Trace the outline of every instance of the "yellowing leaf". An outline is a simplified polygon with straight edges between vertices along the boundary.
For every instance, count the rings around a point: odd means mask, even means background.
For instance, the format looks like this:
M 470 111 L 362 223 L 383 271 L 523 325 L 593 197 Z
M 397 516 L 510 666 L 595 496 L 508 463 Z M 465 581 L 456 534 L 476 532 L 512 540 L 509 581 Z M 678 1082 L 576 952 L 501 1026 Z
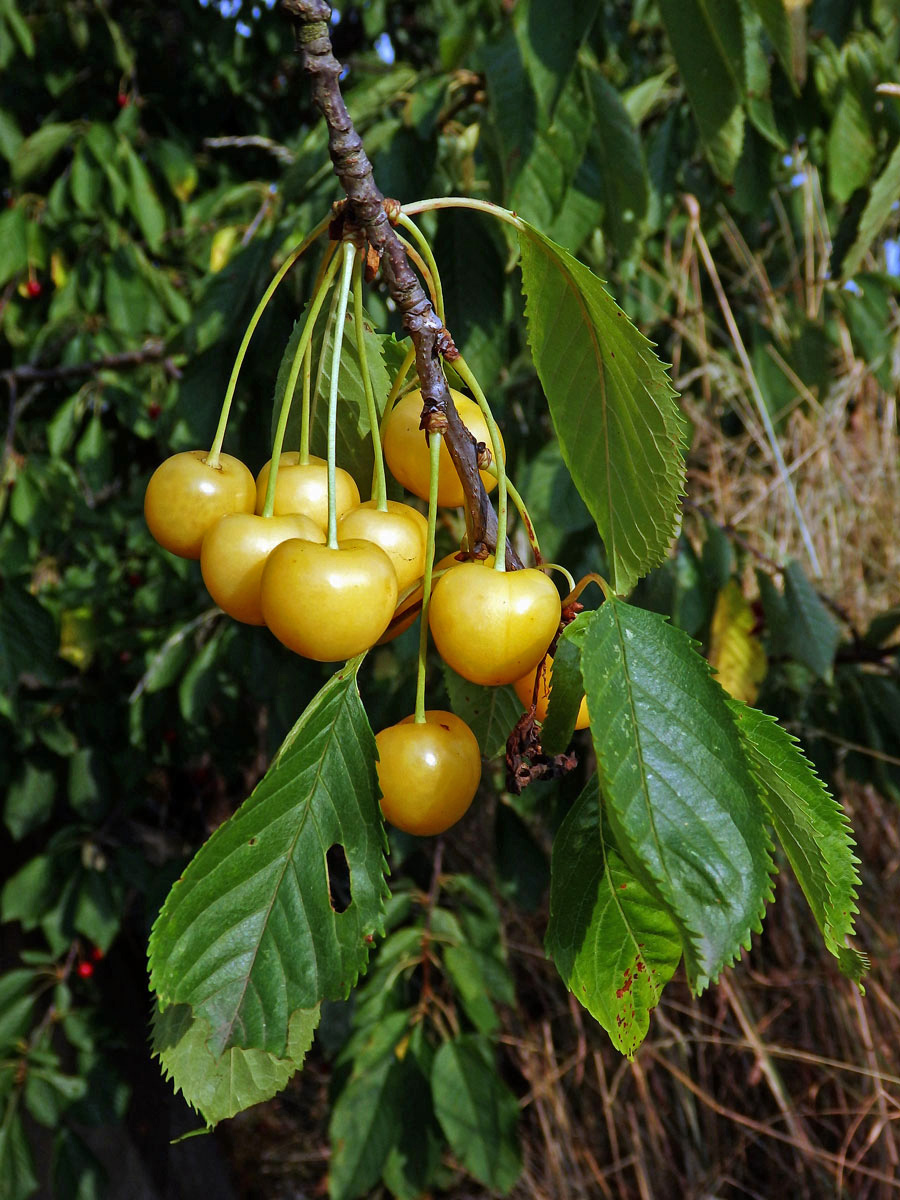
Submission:
M 718 682 L 734 698 L 753 705 L 767 670 L 767 659 L 760 640 L 751 633 L 756 623 L 755 615 L 736 580 L 731 579 L 719 593 L 712 621 L 708 659 L 711 665 L 716 669 Z
M 63 611 L 60 620 L 60 639 L 59 656 L 82 671 L 88 667 L 93 659 L 96 645 L 96 636 L 92 610 L 86 605 L 77 608 Z
M 210 272 L 216 273 L 222 270 L 227 264 L 232 249 L 237 239 L 238 231 L 237 227 L 229 226 L 217 231 L 213 238 L 210 251 Z
M 55 288 L 59 289 L 63 287 L 67 281 L 69 273 L 65 258 L 60 251 L 55 251 L 51 254 L 50 263 L 51 278 Z

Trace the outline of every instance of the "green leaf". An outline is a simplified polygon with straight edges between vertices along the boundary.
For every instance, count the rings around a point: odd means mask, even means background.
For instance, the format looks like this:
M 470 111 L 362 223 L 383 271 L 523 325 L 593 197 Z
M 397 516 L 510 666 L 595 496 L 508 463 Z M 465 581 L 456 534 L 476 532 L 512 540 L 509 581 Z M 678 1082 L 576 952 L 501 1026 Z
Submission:
M 105 1169 L 81 1138 L 68 1126 L 64 1126 L 57 1131 L 54 1141 L 53 1160 L 53 1190 L 54 1200 L 101 1200 L 106 1194 L 108 1179 Z
M 566 464 L 603 537 L 615 591 L 627 592 L 641 575 L 663 560 L 679 524 L 679 500 L 684 484 L 684 426 L 666 370 L 653 352 L 652 346 L 636 329 L 587 267 L 528 225 L 519 233 L 529 341 Z
M 123 148 L 130 178 L 129 207 L 143 234 L 151 251 L 158 251 L 166 225 L 165 211 L 159 199 L 147 168 L 130 145 L 123 140 L 120 144 Z
M 288 1018 L 284 1051 L 280 1056 L 258 1048 L 230 1046 L 218 1055 L 211 1050 L 212 1032 L 206 1020 L 193 1016 L 189 1004 L 169 1004 L 163 1012 L 157 1007 L 153 1022 L 152 1053 L 158 1058 L 165 1076 L 203 1118 L 211 1126 L 277 1094 L 301 1066 L 319 1021 L 319 1006 L 293 1011 Z
M 336 459 L 339 465 L 353 476 L 364 495 L 368 495 L 374 462 L 369 422 L 354 321 L 350 320 L 345 326 L 341 357 Z M 311 397 L 310 450 L 324 459 L 327 453 L 328 406 L 333 352 L 333 331 L 325 347 L 322 374 L 316 389 L 316 366 L 323 349 L 326 314 L 323 310 L 313 334 L 313 393 Z M 382 355 L 382 335 L 376 334 L 368 318 L 364 316 L 366 356 L 377 410 L 381 415 L 391 384 Z M 295 352 L 305 325 L 305 317 L 296 323 L 286 346 L 276 380 L 272 421 L 273 432 L 277 422 Z M 299 448 L 302 398 L 302 369 L 297 380 L 283 448 L 290 450 Z
M 472 218 L 472 214 L 451 210 L 441 214 L 434 246 L 435 257 L 440 267 L 447 326 L 452 332 L 456 345 L 489 396 L 501 371 L 506 366 L 505 335 L 503 322 L 505 285 L 503 260 L 497 244 L 483 222 Z
M 514 1097 L 499 1077 L 493 1059 L 490 1042 L 481 1035 L 465 1035 L 444 1043 L 436 1053 L 432 1069 L 431 1084 L 436 1116 L 453 1152 L 473 1176 L 488 1186 L 504 1194 L 511 1190 L 521 1171 L 522 1163 L 516 1133 L 518 1106 Z
M 485 687 L 470 682 L 457 675 L 449 666 L 444 665 L 444 677 L 452 711 L 469 725 L 477 740 L 483 756 L 488 759 L 495 758 L 505 753 L 507 739 L 522 712 L 522 706 L 512 686 Z
M 838 958 L 842 972 L 858 983 L 868 968 L 866 956 L 846 946 L 847 937 L 853 935 L 859 879 L 849 821 L 837 800 L 828 792 L 793 737 L 773 718 L 736 701 L 730 701 L 750 764 L 760 784 L 767 813 L 818 924 L 829 952 Z
M 641 884 L 616 850 L 602 824 L 599 791 L 596 776 L 587 785 L 559 829 L 554 842 L 551 870 L 550 915 L 545 944 L 563 979 L 578 1000 L 606 1030 L 616 1048 L 631 1058 L 646 1035 L 651 1012 L 681 959 L 682 946 L 675 923 L 664 906 Z
M 841 639 L 840 628 L 810 583 L 798 562 L 792 560 L 784 571 L 784 599 L 786 603 L 786 626 L 782 633 L 785 653 L 804 664 L 820 678 L 827 681 L 831 676 L 836 651 Z
M 231 1047 L 269 1051 L 277 1057 L 284 1056 L 292 1013 L 312 1009 L 323 999 L 344 998 L 365 966 L 373 934 L 381 929 L 386 895 L 383 827 L 377 801 L 374 740 L 359 697 L 356 680 L 360 657 L 334 675 L 315 697 L 288 736 L 263 780 L 236 814 L 217 829 L 174 886 L 153 928 L 150 943 L 151 984 L 163 1006 L 186 1003 L 209 1028 L 210 1050 L 216 1058 Z M 334 845 L 342 845 L 350 871 L 352 900 L 340 914 L 331 906 L 326 853 Z
M 851 278 L 860 268 L 864 258 L 893 211 L 893 207 L 900 192 L 900 141 L 895 146 L 887 164 L 873 185 L 859 224 L 855 240 L 844 258 L 842 266 L 842 279 Z
M 389 1154 L 401 1134 L 402 1070 L 394 1045 L 374 1061 L 356 1069 L 334 1105 L 329 1128 L 332 1153 L 329 1175 L 329 1195 L 332 1200 L 349 1200 L 370 1195 L 380 1177 Z M 409 1016 L 404 1014 L 404 1030 Z
M 739 7 L 731 0 L 659 0 L 660 10 L 686 91 L 711 165 L 723 183 L 731 182 L 742 151 L 744 128 L 744 114 L 741 104 L 740 64 L 743 60 Z
M 582 667 L 602 794 L 618 850 L 645 887 L 667 905 L 681 935 L 690 986 L 699 992 L 750 943 L 751 932 L 759 931 L 766 901 L 771 898 L 771 862 L 759 796 L 724 692 L 689 638 L 660 616 L 609 598 L 587 624 L 582 651 Z
M 29 58 L 33 58 L 35 50 L 34 38 L 28 23 L 19 10 L 15 0 L 2 0 L 0 7 L 0 14 L 5 17 L 7 22 L 15 35 L 24 54 Z
M 15 1102 L 10 1098 L 7 1102 L 8 1107 L 0 1125 L 0 1195 L 3 1200 L 27 1200 L 38 1188 L 31 1151 L 24 1130 L 20 1116 L 11 1107 Z
M 27 930 L 34 927 L 57 897 L 58 883 L 52 857 L 48 854 L 42 854 L 30 860 L 6 881 L 0 894 L 0 918 L 4 922 L 18 920 Z
M 592 123 L 584 117 L 590 106 L 590 98 L 580 71 L 573 72 L 567 81 L 551 118 L 547 114 L 541 115 L 540 94 L 529 72 L 529 58 L 524 56 L 514 31 L 509 31 L 501 41 L 485 51 L 486 80 L 504 180 L 504 197 L 507 205 L 538 226 L 548 227 L 558 213 L 584 154 Z
M 11 580 L 0 580 L 0 690 L 14 690 L 21 675 L 26 674 L 42 682 L 50 682 L 56 673 L 56 659 L 58 644 L 56 627 L 52 617 L 34 596 Z
M 28 268 L 27 224 L 24 206 L 17 205 L 0 213 L 0 287 L 4 286 L 8 281 Z
M 11 165 L 13 181 L 20 185 L 43 172 L 49 167 L 53 160 L 68 144 L 79 129 L 79 123 L 54 123 L 50 122 L 43 125 L 19 146 Z
M 7 793 L 4 809 L 4 821 L 14 840 L 19 840 L 47 821 L 53 809 L 56 786 L 54 772 L 29 761 L 11 784 Z
M 640 141 L 619 95 L 597 68 L 589 73 L 589 84 L 593 100 L 594 118 L 584 166 L 576 178 L 576 186 L 585 186 L 585 170 L 590 169 L 590 178 L 594 185 L 590 190 L 602 199 L 605 228 L 620 257 L 627 257 L 640 230 L 640 224 L 647 211 L 648 194 L 646 173 Z
M 37 981 L 35 971 L 28 969 L 21 968 L 4 972 L 0 977 L 0 1053 L 6 1058 L 14 1045 L 25 1037 L 31 1024 L 35 998 L 32 992 Z
M 863 100 L 852 86 L 846 85 L 843 90 L 828 133 L 827 143 L 828 181 L 830 193 L 839 204 L 845 204 L 856 190 L 868 183 L 876 155 L 875 135 Z
M 581 703 L 584 697 L 584 688 L 581 671 L 580 635 L 583 631 L 583 625 L 576 621 L 569 625 L 558 642 L 554 658 L 546 718 L 541 729 L 541 741 L 544 752 L 551 756 L 564 752 L 572 739 Z
M 795 41 L 791 18 L 786 10 L 785 0 L 750 0 L 751 5 L 761 20 L 765 29 L 795 93 L 803 79 L 798 78 L 795 66 Z M 801 20 L 806 20 L 801 6 L 792 5 L 792 16 L 799 14 Z
M 8 162 L 12 162 L 19 147 L 24 139 L 14 115 L 6 109 L 0 108 L 0 153 Z
M 599 0 L 531 0 L 528 4 L 516 6 L 513 12 L 513 23 L 521 52 L 528 65 L 529 74 L 535 86 L 541 118 L 546 122 L 551 118 L 575 63 L 578 51 L 596 18 L 601 6 Z

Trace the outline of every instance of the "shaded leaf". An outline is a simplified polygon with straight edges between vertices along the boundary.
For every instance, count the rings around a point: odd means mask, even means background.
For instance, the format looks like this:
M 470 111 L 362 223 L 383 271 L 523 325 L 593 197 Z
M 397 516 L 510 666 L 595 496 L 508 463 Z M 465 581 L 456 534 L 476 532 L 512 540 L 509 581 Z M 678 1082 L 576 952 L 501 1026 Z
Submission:
M 828 133 L 827 143 L 828 183 L 831 194 L 840 205 L 846 203 L 857 188 L 862 187 L 868 182 L 876 154 L 875 138 L 864 103 L 853 87 L 846 85 L 843 90 Z
M 374 462 L 366 400 L 354 321 L 348 320 L 345 325 L 341 354 L 336 453 L 337 463 L 354 477 L 364 497 L 369 493 Z M 312 339 L 313 386 L 311 398 L 310 447 L 312 453 L 325 459 L 327 452 L 328 407 L 333 355 L 333 331 L 324 348 L 323 369 L 316 388 L 316 370 L 323 348 L 327 309 L 326 305 L 320 314 Z M 381 348 L 385 335 L 376 334 L 369 319 L 364 316 L 366 357 L 377 410 L 382 413 L 391 384 L 384 362 Z M 285 348 L 275 385 L 272 421 L 273 433 L 277 423 L 295 352 L 305 325 L 305 316 L 297 322 Z M 303 382 L 302 371 L 298 375 L 283 447 L 288 450 L 299 449 L 300 439 Z
M 900 191 L 900 142 L 897 142 L 886 166 L 872 186 L 870 194 L 861 218 L 855 240 L 844 258 L 842 266 L 842 277 L 846 279 L 853 276 L 860 268 L 865 256 L 890 216 Z
M 735 702 L 733 709 L 752 770 L 760 783 L 767 813 L 812 911 L 830 953 L 838 958 L 842 972 L 858 983 L 868 968 L 867 957 L 846 946 L 846 939 L 853 934 L 859 878 L 849 822 L 841 806 L 826 789 L 794 738 L 773 717 Z
M 568 626 L 559 640 L 554 656 L 550 690 L 548 698 L 547 713 L 541 732 L 542 749 L 550 756 L 564 753 L 572 739 L 581 703 L 584 698 L 584 687 L 581 670 L 581 650 L 579 637 L 584 631 L 584 623 L 577 620 Z
M 150 941 L 151 984 L 163 1006 L 188 1004 L 195 1020 L 209 1026 L 209 1050 L 217 1058 L 230 1046 L 265 1051 L 283 1058 L 293 1013 L 314 1008 L 321 1000 L 345 997 L 366 965 L 372 935 L 381 928 L 386 894 L 383 830 L 377 803 L 374 741 L 356 687 L 359 657 L 333 676 L 315 697 L 284 742 L 268 772 L 238 812 L 215 831 L 174 886 L 153 928 Z M 336 844 L 343 847 L 351 878 L 351 903 L 339 914 L 330 903 L 327 851 Z
M 752 931 L 759 931 L 766 901 L 771 897 L 771 862 L 760 801 L 726 697 L 688 637 L 659 616 L 609 598 L 587 624 L 582 651 L 582 667 L 602 793 L 619 852 L 647 889 L 667 905 L 681 935 L 690 985 L 699 992 L 749 944 Z
M 529 341 L 566 464 L 603 537 L 615 591 L 623 593 L 665 556 L 679 523 L 678 503 L 684 483 L 683 443 L 684 425 L 665 369 L 651 347 L 588 269 L 529 225 L 519 232 Z
M 481 686 L 464 679 L 444 664 L 444 677 L 452 711 L 469 725 L 477 740 L 483 757 L 494 758 L 504 754 L 507 740 L 522 711 L 522 706 L 512 686 L 494 687 Z
M 21 1118 L 13 1108 L 8 1108 L 0 1124 L 0 1182 L 3 1200 L 27 1200 L 38 1188 L 31 1151 L 24 1130 Z M 12 1105 L 13 1101 L 9 1099 L 6 1105 Z
M 722 181 L 728 184 L 733 178 L 743 145 L 744 113 L 741 104 L 740 64 L 743 60 L 739 7 L 730 0 L 659 0 L 660 10 L 678 66 L 710 163 Z
M 380 1177 L 389 1154 L 401 1134 L 402 1067 L 392 1044 L 373 1062 L 358 1063 L 351 1077 L 334 1104 L 329 1127 L 332 1152 L 329 1174 L 329 1195 L 332 1200 L 351 1200 L 370 1195 Z M 404 1014 L 404 1029 L 409 1016 Z
M 792 560 L 784 571 L 784 597 L 786 608 L 786 625 L 783 631 L 785 653 L 807 666 L 820 678 L 827 680 L 831 676 L 835 655 L 842 636 L 839 626 L 810 583 L 798 562 Z
M 18 184 L 24 183 L 47 169 L 55 158 L 68 144 L 75 135 L 80 126 L 76 123 L 56 123 L 50 122 L 42 125 L 39 129 L 20 144 L 12 161 L 11 167 L 13 180 Z
M 656 899 L 628 868 L 603 828 L 598 780 L 595 776 L 586 786 L 557 833 L 554 843 L 551 871 L 550 915 L 545 944 L 563 979 L 578 1000 L 606 1030 L 616 1048 L 631 1058 L 647 1033 L 650 1014 L 681 959 L 682 947 L 677 928 L 665 906 Z
M 516 1135 L 518 1108 L 515 1098 L 498 1076 L 494 1063 L 490 1043 L 481 1035 L 465 1035 L 444 1043 L 436 1053 L 432 1070 L 431 1083 L 436 1116 L 454 1153 L 475 1178 L 504 1194 L 513 1187 L 521 1171 L 522 1162 Z

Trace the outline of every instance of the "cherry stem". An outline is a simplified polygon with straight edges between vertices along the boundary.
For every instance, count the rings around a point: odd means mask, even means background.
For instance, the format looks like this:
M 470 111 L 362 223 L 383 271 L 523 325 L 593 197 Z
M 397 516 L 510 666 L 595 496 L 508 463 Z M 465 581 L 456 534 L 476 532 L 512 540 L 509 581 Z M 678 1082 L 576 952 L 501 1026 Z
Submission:
M 606 580 L 597 573 L 589 573 L 576 584 L 572 583 L 571 592 L 562 600 L 562 608 L 566 607 L 577 601 L 584 590 L 591 583 L 596 583 L 603 591 L 605 599 L 611 599 L 613 594 Z M 554 564 L 546 564 L 550 567 Z
M 429 498 L 428 507 L 428 529 L 423 579 L 423 589 L 418 657 L 416 695 L 414 722 L 420 724 L 425 722 L 425 682 L 428 636 L 428 612 L 430 604 L 435 548 L 435 537 L 437 517 L 437 502 L 440 454 L 442 437 L 438 432 L 427 435 L 429 440 L 430 462 Z
M 362 289 L 362 265 L 365 255 L 361 253 L 357 258 L 353 279 L 354 326 L 360 363 L 360 369 L 364 389 L 374 455 L 372 496 L 379 511 L 388 512 L 385 471 L 379 428 L 378 414 L 372 384 L 366 347 Z
M 422 256 L 409 240 L 398 235 L 398 239 L 408 258 L 416 268 L 427 286 L 432 307 L 436 309 L 437 305 L 437 294 L 433 278 L 427 264 Z
M 494 569 L 501 572 L 506 570 L 506 554 L 499 549 L 506 546 L 507 535 L 508 509 L 507 480 L 503 450 L 499 429 L 491 412 L 487 399 L 476 378 L 461 355 L 453 361 L 453 367 L 472 392 L 482 412 L 490 434 L 493 462 L 498 482 L 498 523 Z
M 488 215 L 513 226 L 518 230 L 524 230 L 527 224 L 514 213 L 490 202 L 467 197 L 448 196 L 429 198 L 403 205 L 401 215 L 413 215 L 426 212 L 462 208 Z
M 298 462 L 303 465 L 308 465 L 310 454 L 310 414 L 311 392 L 312 350 L 312 337 L 307 343 L 303 358 L 303 385 L 299 458 Z M 317 295 L 322 287 L 329 267 L 333 260 L 338 244 L 334 242 L 329 242 L 319 267 L 313 289 L 313 296 Z
M 507 476 L 506 481 L 507 491 L 515 506 L 523 523 L 537 566 L 541 566 L 543 562 L 535 526 L 526 507 L 523 497 Z M 498 472 L 493 461 L 489 467 L 485 468 L 486 472 L 497 478 Z
M 441 322 L 445 323 L 445 314 L 442 285 L 436 261 L 428 240 L 416 224 L 401 210 L 397 223 L 410 233 L 420 249 L 432 281 L 433 286 L 431 290 L 434 305 Z
M 335 321 L 328 415 L 327 471 L 328 493 L 328 548 L 337 549 L 336 483 L 335 479 L 336 459 L 337 406 L 342 347 L 348 302 L 357 248 L 347 241 L 343 246 L 343 267 L 337 295 L 338 299 Z
M 325 368 L 326 354 L 332 339 L 334 327 L 335 313 L 340 289 L 336 288 L 332 293 L 328 311 L 325 321 L 324 330 L 316 367 L 315 379 L 312 385 L 311 402 L 310 427 L 315 419 L 318 408 L 318 401 L 321 394 L 323 376 Z
M 542 562 L 539 567 L 546 572 L 555 571 L 563 575 L 570 587 L 571 591 L 574 591 L 576 587 L 574 579 L 569 570 L 560 564 L 549 562 Z
M 264 293 L 248 324 L 240 344 L 224 398 L 219 421 L 210 452 L 206 460 L 208 466 L 218 468 L 232 402 L 243 361 L 252 336 L 261 317 L 277 288 L 288 272 L 305 251 L 328 229 L 332 217 L 330 213 L 289 254 Z
M 308 311 L 302 334 L 297 346 L 283 397 L 273 442 L 270 470 L 262 516 L 269 517 L 273 516 L 278 468 L 295 387 L 301 364 L 311 340 L 317 318 L 337 270 L 339 259 L 333 258 L 323 277 L 321 285 L 315 295 Z

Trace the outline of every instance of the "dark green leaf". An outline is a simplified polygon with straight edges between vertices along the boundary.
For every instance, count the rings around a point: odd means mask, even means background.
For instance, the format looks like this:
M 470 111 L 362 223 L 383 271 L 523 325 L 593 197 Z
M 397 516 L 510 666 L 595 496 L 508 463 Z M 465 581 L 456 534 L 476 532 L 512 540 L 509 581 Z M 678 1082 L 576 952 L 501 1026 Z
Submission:
M 615 591 L 626 593 L 642 575 L 664 558 L 679 524 L 678 503 L 683 487 L 683 424 L 665 368 L 656 357 L 649 342 L 638 332 L 590 270 L 528 225 L 519 233 L 529 341 L 566 464 L 603 537 Z
M 830 678 L 837 649 L 841 639 L 840 628 L 810 583 L 798 562 L 792 561 L 784 571 L 784 599 L 786 603 L 786 627 L 783 632 L 786 653 L 806 666 L 822 679 Z
M 499 144 L 501 166 L 505 182 L 504 194 L 507 205 L 540 227 L 548 227 L 559 211 L 584 154 L 592 124 L 584 117 L 591 100 L 579 71 L 573 72 L 567 81 L 551 120 L 540 116 L 539 98 L 515 33 L 511 31 L 486 53 L 486 74 L 492 114 Z
M 502 368 L 506 365 L 503 322 L 505 285 L 503 260 L 495 242 L 482 221 L 470 214 L 451 210 L 441 215 L 434 247 L 435 256 L 440 268 L 447 326 L 452 332 L 457 346 L 489 397 Z
M 444 665 L 444 676 L 452 711 L 469 725 L 477 740 L 483 756 L 490 759 L 504 754 L 507 740 L 522 712 L 522 706 L 512 686 L 496 687 L 485 687 L 470 682 L 457 675 L 451 668 Z
M 77 123 L 56 123 L 50 122 L 44 124 L 18 147 L 12 162 L 12 175 L 15 182 L 20 185 L 46 170 L 55 158 L 68 144 L 74 136 L 79 127 Z
M 795 42 L 792 21 L 795 16 L 801 21 L 805 21 L 805 14 L 802 8 L 793 5 L 789 16 L 785 0 L 749 0 L 761 20 L 794 91 L 803 81 L 798 75 L 795 62 Z
M 20 968 L 7 971 L 0 976 L 0 1055 L 7 1056 L 9 1052 L 27 1033 L 30 1025 L 34 1003 L 33 991 L 37 981 L 35 972 L 29 969 Z
M 15 688 L 21 675 L 26 674 L 42 682 L 49 682 L 56 673 L 56 659 L 58 644 L 56 628 L 52 617 L 34 596 L 11 580 L 0 580 L 0 689 L 11 690 Z
M 864 186 L 868 182 L 876 154 L 875 138 L 865 104 L 854 88 L 848 85 L 844 88 L 830 127 L 827 142 L 828 178 L 830 193 L 841 204 L 845 204 L 857 188 Z M 844 271 L 851 273 L 845 257 Z M 852 251 L 847 257 L 853 260 Z
M 740 70 L 743 57 L 739 7 L 731 0 L 659 0 L 659 6 L 679 69 L 710 162 L 722 182 L 731 182 L 741 153 L 744 129 L 744 114 L 741 104 Z
M 857 912 L 856 898 L 859 881 L 849 822 L 841 806 L 827 791 L 792 735 L 786 732 L 774 718 L 731 700 L 750 764 L 761 785 L 763 800 L 770 820 L 806 897 L 830 953 L 838 958 L 842 972 L 858 982 L 869 966 L 865 956 L 846 946 L 846 938 L 854 933 L 853 914 Z
M 6 798 L 4 810 L 4 821 L 14 839 L 18 840 L 44 823 L 52 813 L 56 787 L 54 772 L 29 761 L 10 786 Z
M 166 226 L 166 217 L 147 168 L 130 145 L 122 141 L 130 180 L 129 206 L 151 251 L 157 251 Z
M 264 778 L 238 812 L 216 830 L 175 885 L 153 929 L 150 944 L 151 983 L 162 1004 L 190 1004 L 194 1020 L 208 1025 L 211 1051 L 217 1057 L 230 1047 L 269 1051 L 279 1058 L 285 1054 L 290 1016 L 297 1010 L 312 1010 L 321 1000 L 345 997 L 366 965 L 372 934 L 381 929 L 386 895 L 383 829 L 377 802 L 374 741 L 356 687 L 357 658 L 331 678 L 297 722 Z M 342 845 L 349 866 L 352 898 L 346 910 L 338 914 L 331 905 L 326 854 L 333 845 Z
M 666 908 L 639 881 L 616 850 L 602 824 L 599 791 L 596 776 L 587 785 L 555 837 L 551 873 L 550 915 L 545 946 L 570 990 L 607 1031 L 616 1048 L 631 1058 L 648 1032 L 650 1014 L 681 959 L 682 947 L 677 928 Z
M 609 598 L 588 623 L 582 649 L 582 667 L 602 793 L 619 852 L 645 887 L 667 905 L 681 935 L 690 985 L 699 992 L 749 944 L 752 931 L 759 931 L 766 901 L 771 897 L 771 861 L 759 798 L 725 694 L 687 636 L 659 616 Z
M 435 1056 L 431 1078 L 432 1092 L 436 1116 L 454 1153 L 473 1176 L 491 1188 L 505 1194 L 512 1188 L 519 1176 L 522 1164 L 516 1133 L 518 1104 L 496 1072 L 490 1043 L 481 1035 L 465 1035 L 443 1043 Z
M 329 1130 L 332 1152 L 329 1176 L 329 1195 L 332 1200 L 350 1200 L 371 1195 L 380 1177 L 389 1154 L 401 1134 L 402 1066 L 392 1045 L 384 1053 L 374 1061 L 356 1069 L 334 1105 Z
M 571 741 L 584 693 L 581 671 L 581 649 L 576 640 L 579 630 L 573 622 L 559 640 L 554 657 L 546 719 L 543 724 L 541 734 L 542 748 L 547 755 L 563 754 Z
M 0 213 L 0 287 L 4 286 L 8 281 L 26 270 L 28 265 L 27 224 L 24 205 L 17 205 Z
M 369 422 L 354 321 L 350 320 L 345 325 L 340 368 L 339 411 L 337 429 L 337 463 L 354 477 L 363 495 L 368 496 L 372 478 L 373 454 Z M 333 352 L 333 334 L 325 347 L 322 374 L 316 389 L 316 365 L 322 352 L 327 311 L 327 306 L 320 314 L 313 336 L 313 393 L 311 397 L 310 446 L 311 452 L 324 458 L 327 453 L 328 408 Z M 391 384 L 381 353 L 382 336 L 375 333 L 365 318 L 366 327 L 364 341 L 374 396 L 379 415 L 383 410 Z M 293 358 L 305 325 L 305 318 L 297 322 L 286 346 L 276 380 L 272 424 L 274 431 L 287 385 Z M 302 394 L 302 371 L 298 376 L 283 448 L 290 450 L 299 449 L 300 439 Z
M 0 1192 L 4 1200 L 27 1200 L 38 1188 L 31 1151 L 23 1127 L 21 1117 L 12 1108 L 8 1108 L 0 1122 Z M 11 1106 L 14 1100 L 10 1099 L 6 1103 Z
M 872 186 L 866 206 L 863 212 L 855 239 L 842 264 L 842 277 L 846 279 L 856 274 L 873 243 L 890 216 L 900 191 L 900 141 L 895 145 L 887 165 Z
M 106 1193 L 107 1172 L 85 1143 L 70 1127 L 64 1126 L 56 1132 L 53 1154 L 53 1190 L 54 1200 L 102 1200 Z
M 606 232 L 621 257 L 627 257 L 639 232 L 647 207 L 647 179 L 640 142 L 626 110 L 618 94 L 597 69 L 592 69 L 588 76 L 593 102 L 594 118 L 584 166 L 576 179 L 575 186 L 585 188 L 585 170 L 590 169 L 591 192 L 602 199 Z

